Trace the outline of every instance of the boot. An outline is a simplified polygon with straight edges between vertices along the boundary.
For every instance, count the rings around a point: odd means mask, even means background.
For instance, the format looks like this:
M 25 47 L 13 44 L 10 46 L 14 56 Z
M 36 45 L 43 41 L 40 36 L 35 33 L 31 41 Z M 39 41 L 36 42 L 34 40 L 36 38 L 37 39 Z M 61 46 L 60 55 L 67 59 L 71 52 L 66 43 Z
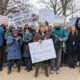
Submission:
M 0 71 L 2 71 L 3 70 L 1 66 Z
M 1 63 L 0 66 L 0 71 L 4 70 L 3 69 Z
M 11 69 L 9 69 L 8 72 L 8 74 L 11 74 Z
M 20 67 L 19 69 L 18 67 L 17 72 L 20 73 L 21 71 Z

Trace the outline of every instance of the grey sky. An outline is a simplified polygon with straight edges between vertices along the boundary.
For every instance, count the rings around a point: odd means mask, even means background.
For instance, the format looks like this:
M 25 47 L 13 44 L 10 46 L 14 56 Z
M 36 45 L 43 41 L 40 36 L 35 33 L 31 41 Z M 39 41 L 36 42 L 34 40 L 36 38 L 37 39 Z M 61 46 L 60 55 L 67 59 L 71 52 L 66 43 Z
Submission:
M 29 2 L 37 8 L 39 9 L 43 7 L 45 6 L 39 3 L 40 0 L 29 0 Z

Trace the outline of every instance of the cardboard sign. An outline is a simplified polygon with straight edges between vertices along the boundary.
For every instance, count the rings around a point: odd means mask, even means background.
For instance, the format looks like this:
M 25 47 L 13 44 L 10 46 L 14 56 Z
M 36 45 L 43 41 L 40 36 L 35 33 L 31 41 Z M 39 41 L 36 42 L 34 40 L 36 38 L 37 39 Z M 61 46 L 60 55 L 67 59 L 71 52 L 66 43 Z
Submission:
M 29 45 L 30 52 L 32 61 L 32 63 L 36 63 L 44 61 L 51 59 L 56 58 L 56 55 L 53 42 L 52 39 L 50 39 L 42 41 L 42 43 L 37 42 L 31 43 Z

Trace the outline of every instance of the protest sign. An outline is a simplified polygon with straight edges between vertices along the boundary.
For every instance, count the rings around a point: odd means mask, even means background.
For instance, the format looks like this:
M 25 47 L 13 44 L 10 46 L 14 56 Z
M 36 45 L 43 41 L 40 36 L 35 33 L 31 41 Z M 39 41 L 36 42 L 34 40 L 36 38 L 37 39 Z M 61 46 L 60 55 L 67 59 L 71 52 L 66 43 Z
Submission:
M 8 24 L 8 17 L 6 16 L 0 15 L 0 25 L 3 24 Z
M 75 26 L 75 25 L 77 18 L 71 18 L 69 19 L 70 23 L 70 26 Z
M 42 43 L 37 42 L 31 43 L 29 45 L 30 52 L 32 61 L 32 63 L 36 63 L 44 61 L 51 59 L 56 58 L 56 55 L 53 42 L 52 39 L 50 39 L 42 41 Z
M 54 15 L 52 11 L 50 10 L 45 9 L 41 9 L 40 11 L 39 9 L 39 22 L 44 22 L 42 23 L 47 22 L 53 22 L 54 18 Z
M 54 15 L 54 18 L 53 23 L 57 23 L 64 24 L 65 17 L 63 16 Z
M 35 13 L 33 16 L 33 14 L 26 11 L 22 11 L 24 12 L 18 12 L 11 15 L 10 18 L 13 20 L 15 27 L 21 27 L 24 23 L 24 25 L 27 24 L 31 24 L 33 22 L 37 22 L 37 15 Z
M 22 13 L 15 13 L 13 16 L 13 20 L 15 24 L 15 26 L 19 27 L 20 26 L 22 25 L 22 21 L 23 17 L 21 14 Z

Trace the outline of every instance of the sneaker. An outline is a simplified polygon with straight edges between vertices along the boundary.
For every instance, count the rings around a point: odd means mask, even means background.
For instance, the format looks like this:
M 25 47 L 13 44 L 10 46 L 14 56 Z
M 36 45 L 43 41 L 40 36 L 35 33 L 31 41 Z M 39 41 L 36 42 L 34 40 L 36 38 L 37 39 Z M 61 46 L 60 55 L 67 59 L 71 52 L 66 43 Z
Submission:
M 60 74 L 60 71 L 58 70 L 57 69 L 56 74 Z
M 32 70 L 33 69 L 28 69 L 27 72 L 31 72 Z
M 51 69 L 50 74 L 54 74 L 54 71 L 52 70 Z
M 27 68 L 23 69 L 26 70 L 27 70 Z

